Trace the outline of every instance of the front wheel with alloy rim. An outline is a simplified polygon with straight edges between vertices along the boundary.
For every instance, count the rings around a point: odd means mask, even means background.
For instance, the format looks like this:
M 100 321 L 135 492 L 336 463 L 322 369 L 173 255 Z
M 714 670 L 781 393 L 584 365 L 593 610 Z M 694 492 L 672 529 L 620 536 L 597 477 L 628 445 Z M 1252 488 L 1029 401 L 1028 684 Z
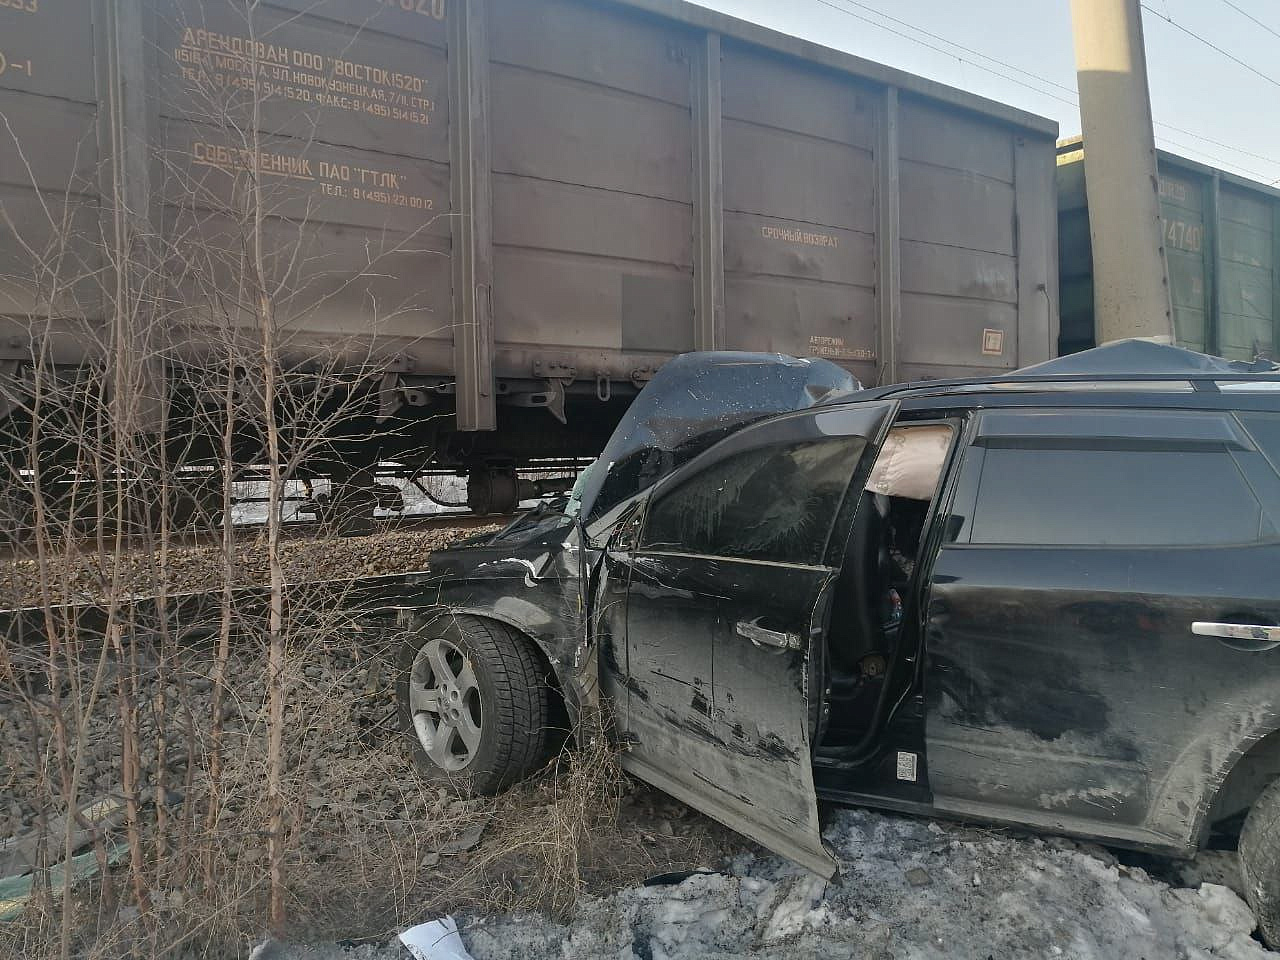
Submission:
M 417 765 L 433 780 L 450 782 L 466 793 L 494 794 L 525 777 L 545 759 L 550 689 L 530 641 L 503 624 L 473 616 L 445 614 L 428 621 L 402 646 L 397 694 L 402 729 L 412 738 Z

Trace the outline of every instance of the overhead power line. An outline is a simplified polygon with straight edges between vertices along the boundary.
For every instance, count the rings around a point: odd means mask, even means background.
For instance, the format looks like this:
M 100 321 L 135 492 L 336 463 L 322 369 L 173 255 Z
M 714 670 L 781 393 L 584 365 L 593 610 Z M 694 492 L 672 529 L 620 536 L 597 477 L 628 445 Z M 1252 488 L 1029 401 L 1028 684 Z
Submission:
M 1165 22 L 1264 80 L 1280 88 L 1280 80 L 1273 77 L 1259 70 L 1255 67 L 1175 20 L 1171 16 L 1161 13 L 1143 2 L 1142 9 L 1150 13 L 1158 19 Z
M 1257 18 L 1230 0 L 1221 0 L 1224 4 L 1255 24 L 1280 39 L 1280 32 Z
M 1063 84 L 974 49 L 883 12 L 876 8 L 858 0 L 843 0 L 843 2 L 870 12 L 876 16 L 912 30 L 990 62 L 1066 92 L 1074 97 L 1076 91 L 1073 87 Z M 850 10 L 841 11 L 856 16 Z
M 1036 92 L 1072 106 L 1078 106 L 1078 102 L 1047 91 L 981 63 L 898 30 L 839 5 L 833 0 L 817 0 L 817 2 L 845 15 L 869 24 L 949 57 L 968 63 L 975 67 Z M 922 29 L 877 12 L 878 15 L 902 24 L 918 32 L 931 36 L 935 36 Z M 1028 72 L 984 55 L 978 55 L 1020 73 L 1035 76 Z M 1063 86 L 1036 76 L 1039 82 L 1061 87 Z M 944 39 L 941 41 L 960 49 L 966 49 L 950 41 Z
M 841 0 L 846 4 L 862 9 L 891 22 L 915 31 L 960 50 L 1030 78 L 1038 82 L 1065 92 L 1069 98 L 1057 98 L 1062 102 L 1067 102 L 1074 106 L 1079 106 L 1075 88 L 984 53 L 881 11 L 874 7 L 859 0 Z M 1161 121 L 1155 121 L 1157 126 L 1212 144 L 1269 164 L 1280 164 L 1275 158 L 1251 152 L 1222 141 L 1195 133 Z M 1222 1 L 1239 10 L 1230 0 Z
M 1207 161 L 1211 164 L 1220 167 L 1234 167 L 1236 171 L 1258 181 L 1267 183 L 1272 174 L 1268 172 L 1262 172 L 1240 164 L 1232 160 L 1219 157 L 1205 151 L 1199 147 L 1172 139 L 1162 134 L 1158 137 L 1163 144 L 1177 148 L 1181 151 L 1189 151 L 1200 155 L 1201 162 Z M 1267 162 L 1280 165 L 1280 161 L 1267 160 Z
M 849 4 L 890 22 L 955 48 L 945 49 L 838 4 L 835 0 L 815 0 L 820 4 L 855 19 L 1035 92 L 1078 109 L 1079 101 L 1074 88 L 948 39 L 909 22 L 882 12 L 858 0 L 839 0 L 840 4 Z M 1233 152 L 1273 166 L 1280 166 L 1280 160 L 1246 150 L 1238 146 L 1157 120 L 1156 126 Z M 1196 153 L 1214 164 L 1235 167 L 1248 175 L 1264 182 L 1273 182 L 1273 174 L 1253 170 L 1232 160 L 1217 157 L 1199 147 L 1180 142 L 1162 134 L 1161 138 L 1166 144 Z M 1064 96 L 993 68 L 988 63 L 994 64 L 1042 84 L 1066 92 Z M 956 50 L 989 62 L 984 64 L 954 51 Z
M 1270 164 L 1280 166 L 1280 159 L 1248 151 L 1235 145 L 1184 129 L 1162 121 L 1152 121 L 1156 126 L 1197 139 L 1203 142 L 1224 148 L 1238 154 Z

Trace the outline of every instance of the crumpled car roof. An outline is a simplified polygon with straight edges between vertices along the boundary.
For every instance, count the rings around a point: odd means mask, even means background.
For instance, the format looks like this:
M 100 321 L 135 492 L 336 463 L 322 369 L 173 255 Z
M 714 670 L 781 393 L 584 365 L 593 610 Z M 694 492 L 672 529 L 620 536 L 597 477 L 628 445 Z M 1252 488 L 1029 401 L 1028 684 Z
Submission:
M 1280 371 L 1280 366 L 1269 360 L 1249 362 L 1235 361 L 1200 353 L 1176 346 L 1130 338 L 1020 369 L 1007 378 L 1040 378 L 1048 376 L 1105 375 L 1212 374 L 1269 373 Z
M 685 353 L 667 362 L 638 395 L 609 439 L 599 458 L 581 475 L 570 498 L 570 512 L 589 522 L 655 483 L 723 437 L 758 419 L 779 413 L 804 408 L 861 390 L 859 382 L 847 371 L 828 360 L 761 353 L 718 351 Z

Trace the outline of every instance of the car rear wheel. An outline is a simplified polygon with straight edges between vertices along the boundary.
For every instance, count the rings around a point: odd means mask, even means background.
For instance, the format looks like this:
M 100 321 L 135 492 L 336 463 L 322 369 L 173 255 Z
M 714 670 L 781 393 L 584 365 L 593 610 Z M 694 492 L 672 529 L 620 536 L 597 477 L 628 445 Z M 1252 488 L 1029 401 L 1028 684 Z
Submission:
M 397 693 L 402 728 L 412 739 L 417 766 L 433 780 L 452 783 L 465 793 L 493 794 L 525 777 L 546 757 L 550 690 L 530 641 L 501 623 L 467 615 L 444 615 L 428 621 L 402 648 Z
M 1280 948 L 1280 779 L 1266 788 L 1255 802 L 1246 818 L 1239 840 L 1239 858 L 1246 893 L 1264 939 L 1271 948 Z

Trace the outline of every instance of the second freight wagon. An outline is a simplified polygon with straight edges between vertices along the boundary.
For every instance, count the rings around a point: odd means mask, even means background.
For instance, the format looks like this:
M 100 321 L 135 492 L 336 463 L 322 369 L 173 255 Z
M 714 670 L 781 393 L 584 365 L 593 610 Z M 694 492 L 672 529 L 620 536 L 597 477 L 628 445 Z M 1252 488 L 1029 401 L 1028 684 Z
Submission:
M 1280 190 L 1159 150 L 1158 155 L 1159 190 L 1164 246 L 1167 259 L 1176 339 L 1180 346 L 1237 360 L 1275 356 L 1280 343 Z M 1061 352 L 1070 353 L 1094 346 L 1092 255 L 1085 188 L 1083 143 L 1078 137 L 1059 145 L 1058 173 L 1061 297 Z

